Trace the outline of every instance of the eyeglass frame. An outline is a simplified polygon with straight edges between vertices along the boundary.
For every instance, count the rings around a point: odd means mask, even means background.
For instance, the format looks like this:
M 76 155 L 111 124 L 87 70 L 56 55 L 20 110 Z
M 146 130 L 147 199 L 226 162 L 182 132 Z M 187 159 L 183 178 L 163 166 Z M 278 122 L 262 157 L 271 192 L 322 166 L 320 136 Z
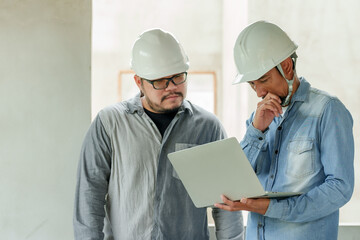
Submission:
M 170 81 L 176 86 L 182 84 L 186 82 L 187 78 L 187 72 L 184 72 L 177 74 L 173 76 L 170 78 L 162 78 L 154 80 L 150 80 L 143 78 L 141 78 L 141 79 L 146 81 L 152 85 L 155 90 L 161 90 L 166 89 L 169 85 Z M 157 88 L 154 86 L 154 82 L 158 81 L 162 81 L 163 80 L 167 80 L 166 86 L 163 88 Z M 179 83 L 175 83 L 173 79 L 176 77 L 180 76 L 181 74 L 185 74 L 185 80 Z

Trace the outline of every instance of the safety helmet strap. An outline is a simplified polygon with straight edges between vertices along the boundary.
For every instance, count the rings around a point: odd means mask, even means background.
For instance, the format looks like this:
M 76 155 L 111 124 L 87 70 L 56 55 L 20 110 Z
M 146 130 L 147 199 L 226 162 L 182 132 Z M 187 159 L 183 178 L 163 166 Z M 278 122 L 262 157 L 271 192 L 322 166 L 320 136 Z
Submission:
M 283 77 L 286 81 L 288 85 L 288 94 L 285 99 L 283 103 L 280 105 L 285 106 L 287 106 L 289 104 L 291 95 L 293 91 L 293 83 L 295 79 L 296 75 L 296 71 L 295 67 L 296 67 L 297 54 L 295 52 L 290 56 L 293 60 L 294 64 L 293 70 L 294 68 L 294 74 L 292 79 L 290 80 L 289 80 L 286 78 L 283 70 L 280 63 L 276 66 L 280 72 Z

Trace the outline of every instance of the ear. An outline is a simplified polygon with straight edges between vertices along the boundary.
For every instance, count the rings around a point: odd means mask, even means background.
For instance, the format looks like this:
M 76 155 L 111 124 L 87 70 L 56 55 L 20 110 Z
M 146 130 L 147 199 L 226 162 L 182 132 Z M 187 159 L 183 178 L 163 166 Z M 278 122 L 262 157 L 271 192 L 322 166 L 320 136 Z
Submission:
M 134 78 L 135 82 L 141 92 L 141 78 L 139 76 L 135 75 L 134 74 Z
M 284 72 L 285 77 L 290 80 L 292 79 L 294 74 L 293 67 L 293 62 L 291 58 L 290 57 L 286 58 L 282 63 L 281 61 L 281 66 Z

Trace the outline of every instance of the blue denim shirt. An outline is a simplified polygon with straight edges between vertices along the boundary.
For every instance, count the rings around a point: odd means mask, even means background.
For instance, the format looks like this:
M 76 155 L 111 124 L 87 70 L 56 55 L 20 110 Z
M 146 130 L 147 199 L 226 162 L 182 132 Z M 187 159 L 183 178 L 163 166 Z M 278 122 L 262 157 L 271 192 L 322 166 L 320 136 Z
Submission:
M 295 191 L 304 192 L 304 195 L 282 199 L 272 199 L 265 216 L 254 213 L 249 213 L 246 235 L 246 239 L 307 240 L 326 240 L 337 239 L 339 216 L 339 208 L 350 200 L 354 185 L 354 171 L 353 164 L 354 158 L 353 121 L 349 112 L 338 99 L 322 91 L 312 88 L 305 79 L 300 78 L 300 85 L 292 98 L 291 103 L 283 117 L 276 117 L 264 133 L 254 128 L 252 124 L 254 113 L 247 122 L 247 131 L 241 143 L 245 152 L 264 188 L 268 191 Z
M 84 140 L 79 163 L 74 214 L 74 225 L 75 239 L 88 240 L 98 240 L 102 239 L 111 240 L 176 240 L 184 239 L 209 240 L 209 234 L 206 208 L 196 208 L 190 198 L 168 159 L 168 153 L 225 138 L 225 132 L 217 118 L 212 114 L 190 103 L 185 101 L 166 130 L 163 137 L 150 117 L 144 112 L 139 95 L 133 99 L 113 105 L 102 110 L 93 122 Z M 218 239 L 225 239 L 242 240 L 244 235 L 241 212 L 229 212 L 214 208 L 213 215 L 216 227 L 216 234 Z

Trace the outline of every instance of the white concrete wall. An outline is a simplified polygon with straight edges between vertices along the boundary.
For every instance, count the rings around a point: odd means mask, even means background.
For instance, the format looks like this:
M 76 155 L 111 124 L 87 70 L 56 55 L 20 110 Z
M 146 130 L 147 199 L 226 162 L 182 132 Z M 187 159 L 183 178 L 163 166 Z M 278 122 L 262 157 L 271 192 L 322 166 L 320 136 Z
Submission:
M 91 52 L 90 36 L 91 26 L 91 2 L 82 0 L 57 0 L 53 1 L 33 0 L 0 0 L 0 7 L 0 190 L 0 238 L 8 240 L 40 240 L 73 239 L 72 220 L 76 170 L 80 147 L 84 134 L 90 123 L 90 74 Z
M 233 47 L 240 31 L 247 26 L 248 20 L 248 0 L 227 0 L 223 2 L 223 23 L 222 30 L 223 41 L 222 48 L 222 74 L 221 82 L 223 89 L 222 93 L 220 97 L 221 101 L 222 113 L 221 119 L 223 124 L 228 132 L 229 136 L 235 136 L 239 140 L 242 138 L 246 130 L 246 121 L 249 116 L 248 101 L 249 96 L 248 87 L 246 84 L 240 84 L 234 85 L 232 84 L 237 73 L 236 67 L 234 63 L 233 51 Z

